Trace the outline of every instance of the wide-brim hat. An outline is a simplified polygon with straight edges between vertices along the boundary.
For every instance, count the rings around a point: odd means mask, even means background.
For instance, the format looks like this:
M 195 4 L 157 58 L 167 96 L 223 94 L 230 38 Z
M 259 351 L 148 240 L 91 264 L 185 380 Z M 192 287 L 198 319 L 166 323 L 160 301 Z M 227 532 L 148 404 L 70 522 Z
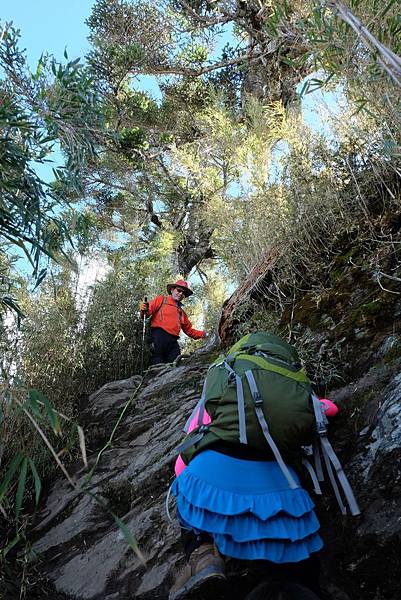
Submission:
M 175 282 L 176 283 L 171 283 L 167 284 L 167 290 L 168 294 L 170 294 L 172 289 L 175 288 L 181 288 L 184 293 L 185 297 L 190 297 L 193 293 L 193 291 L 189 288 L 188 283 L 184 280 L 180 279 Z

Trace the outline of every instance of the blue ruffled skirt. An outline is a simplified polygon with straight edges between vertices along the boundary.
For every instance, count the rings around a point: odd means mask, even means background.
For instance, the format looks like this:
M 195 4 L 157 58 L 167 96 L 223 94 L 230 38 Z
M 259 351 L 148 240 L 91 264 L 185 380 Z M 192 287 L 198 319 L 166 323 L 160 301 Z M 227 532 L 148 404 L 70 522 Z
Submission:
M 307 491 L 301 488 L 291 490 L 276 461 L 256 461 L 234 458 L 212 450 L 206 450 L 194 458 L 186 469 L 174 481 L 172 491 L 176 497 L 178 517 L 181 525 L 196 532 L 208 532 L 213 538 L 221 554 L 231 557 L 250 560 L 263 559 L 278 563 L 299 562 L 322 548 L 323 543 L 318 533 L 319 523 L 313 510 L 314 505 Z M 299 481 L 294 471 L 290 469 L 295 481 Z

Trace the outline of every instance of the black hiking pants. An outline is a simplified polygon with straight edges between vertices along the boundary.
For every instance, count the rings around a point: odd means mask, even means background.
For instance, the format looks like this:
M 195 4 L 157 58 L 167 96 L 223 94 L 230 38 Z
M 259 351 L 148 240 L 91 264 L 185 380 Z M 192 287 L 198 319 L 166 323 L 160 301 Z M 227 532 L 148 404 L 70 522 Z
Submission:
M 180 354 L 180 349 L 177 337 L 167 332 L 161 328 L 151 328 L 151 334 L 153 346 L 153 351 L 151 359 L 151 365 L 162 363 L 169 363 L 174 361 Z

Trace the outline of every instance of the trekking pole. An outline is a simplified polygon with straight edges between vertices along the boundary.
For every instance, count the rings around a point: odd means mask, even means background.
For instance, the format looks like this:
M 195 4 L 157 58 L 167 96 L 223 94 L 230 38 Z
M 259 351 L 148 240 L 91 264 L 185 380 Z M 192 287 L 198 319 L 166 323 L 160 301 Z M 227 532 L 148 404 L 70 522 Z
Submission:
M 144 312 L 143 317 L 142 339 L 141 354 L 141 375 L 143 375 L 144 352 L 145 341 L 146 321 L 146 312 Z M 144 297 L 144 302 L 147 303 L 147 296 Z

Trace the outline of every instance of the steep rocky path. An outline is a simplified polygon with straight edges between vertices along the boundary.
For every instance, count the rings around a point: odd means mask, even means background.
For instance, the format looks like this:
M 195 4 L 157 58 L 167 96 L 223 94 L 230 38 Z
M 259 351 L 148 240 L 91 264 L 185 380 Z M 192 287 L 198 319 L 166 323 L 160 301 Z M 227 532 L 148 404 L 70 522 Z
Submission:
M 210 356 L 195 356 L 175 368 L 159 367 L 147 374 L 139 390 L 127 407 L 111 446 L 104 451 L 91 481 L 90 490 L 105 500 L 134 533 L 146 560 L 146 567 L 131 550 L 110 515 L 91 496 L 75 494 L 64 479 L 56 481 L 48 497 L 35 530 L 35 550 L 41 554 L 49 577 L 55 588 L 52 598 L 82 600 L 166 599 L 173 578 L 182 561 L 178 527 L 167 520 L 164 506 L 168 487 L 172 479 L 175 448 L 181 437 L 181 428 L 199 396 L 202 381 Z M 335 445 L 346 465 L 363 511 L 361 518 L 341 517 L 330 493 L 317 502 L 326 544 L 323 560 L 325 585 L 335 600 L 395 600 L 401 598 L 401 568 L 399 558 L 401 531 L 401 410 L 401 380 L 399 360 L 390 360 L 395 347 L 395 337 L 385 340 L 376 364 L 361 378 L 332 394 L 342 410 L 332 431 Z M 93 450 L 92 461 L 96 458 L 96 450 L 105 446 L 120 412 L 138 388 L 138 377 L 110 383 L 91 396 L 84 413 L 89 443 Z M 238 598 L 256 581 L 257 573 L 249 572 L 247 566 L 233 563 L 231 567 L 231 579 Z M 87 471 L 78 466 L 73 476 L 79 487 L 84 481 Z
M 79 599 L 104 600 L 132 598 L 166 598 L 174 567 L 182 560 L 178 540 L 178 527 L 168 522 L 164 505 L 167 491 L 173 475 L 174 448 L 179 442 L 186 415 L 199 397 L 201 380 L 206 368 L 205 360 L 201 358 L 174 368 L 162 367 L 148 373 L 139 391 L 129 405 L 110 448 L 104 451 L 91 481 L 90 491 L 106 501 L 117 516 L 121 517 L 135 536 L 146 559 L 145 567 L 129 547 L 112 518 L 91 496 L 75 494 L 66 481 L 60 479 L 54 484 L 35 530 L 36 537 L 35 550 L 40 553 L 45 562 L 48 574 L 61 598 L 70 597 Z M 138 377 L 106 385 L 90 397 L 83 416 L 90 447 L 100 449 L 108 440 L 118 415 L 137 389 Z M 86 469 L 78 468 L 73 475 L 78 487 L 82 487 L 86 476 Z M 94 451 L 92 461 L 97 457 Z

